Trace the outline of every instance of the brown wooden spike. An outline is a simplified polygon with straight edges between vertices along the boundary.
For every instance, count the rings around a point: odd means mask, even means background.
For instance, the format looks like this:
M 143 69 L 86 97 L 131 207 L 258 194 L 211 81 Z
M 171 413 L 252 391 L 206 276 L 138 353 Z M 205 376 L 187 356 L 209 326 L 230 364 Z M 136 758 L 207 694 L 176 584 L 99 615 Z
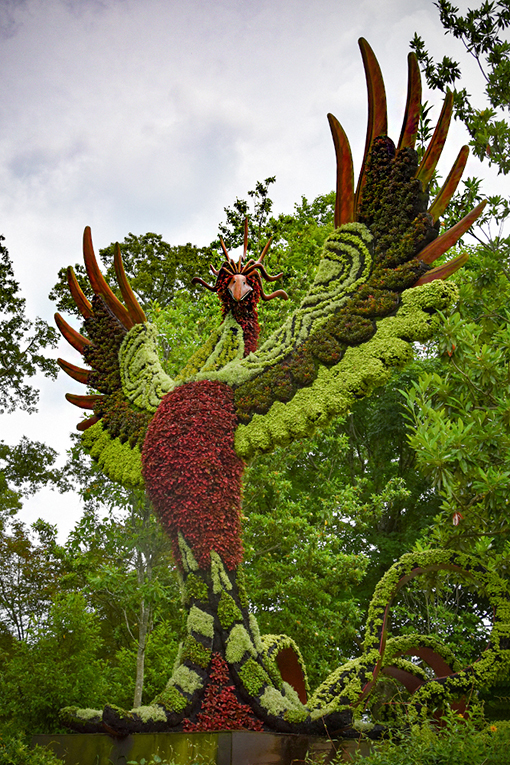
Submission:
M 58 357 L 57 362 L 63 370 L 67 374 L 72 378 L 84 384 L 88 384 L 88 378 L 91 371 L 77 366 L 66 361 Z
M 83 432 L 93 425 L 97 423 L 100 418 L 95 415 L 87 418 L 79 422 L 76 427 L 78 431 Z
M 331 113 L 327 115 L 335 148 L 336 162 L 336 193 L 334 222 L 335 228 L 355 220 L 354 199 L 354 175 L 351 149 L 345 132 L 339 122 Z
M 72 328 L 63 318 L 59 313 L 56 313 L 54 317 L 58 328 L 66 340 L 78 351 L 83 354 L 85 347 L 92 345 L 91 341 Z
M 364 38 L 360 38 L 358 42 L 362 55 L 366 78 L 368 94 L 368 117 L 365 149 L 361 171 L 356 191 L 355 210 L 359 209 L 362 192 L 365 181 L 365 172 L 371 146 L 374 139 L 381 135 L 387 135 L 387 118 L 386 97 L 384 83 L 379 65 L 371 47 Z
M 67 272 L 67 279 L 69 288 L 74 301 L 84 318 L 91 318 L 94 314 L 90 303 L 83 292 L 77 280 L 76 276 L 72 267 L 68 267 Z
M 429 212 L 433 219 L 434 223 L 437 222 L 446 209 L 460 181 L 469 155 L 469 150 L 468 146 L 463 146 L 460 151 L 458 156 L 447 178 L 438 195 L 429 209 Z
M 420 252 L 417 257 L 425 263 L 431 264 L 457 242 L 461 237 L 473 224 L 481 214 L 488 200 L 484 200 L 472 210 L 463 218 L 458 223 L 438 237 Z
M 243 260 L 242 259 L 246 257 L 248 244 L 248 220 L 249 219 L 245 218 L 244 223 L 244 231 L 243 252 L 243 256 L 244 257 L 240 258 L 239 263 Z
M 423 157 L 415 176 L 421 181 L 423 189 L 426 189 L 432 177 L 443 149 L 446 139 L 452 114 L 453 106 L 453 94 L 449 91 L 445 98 L 441 113 L 432 138 Z
M 79 395 L 66 393 L 65 396 L 68 401 L 74 405 L 80 408 L 89 410 L 93 410 L 96 404 L 100 401 L 104 399 L 104 396 L 95 394 L 89 395 Z
M 272 242 L 273 237 L 271 236 L 264 247 L 262 252 L 260 256 L 256 262 L 261 263 L 268 251 Z
M 261 297 L 263 301 L 268 301 L 273 299 L 279 297 L 286 300 L 290 298 L 289 297 L 287 293 L 283 290 L 278 290 L 274 292 L 269 295 L 266 295 L 262 289 L 261 291 Z
M 406 106 L 403 123 L 398 145 L 398 149 L 410 148 L 414 148 L 419 125 L 422 91 L 420 71 L 416 54 L 413 52 L 408 55 L 408 86 Z
M 201 278 L 199 277 L 193 277 L 191 281 L 192 284 L 199 284 L 203 286 L 209 290 L 213 292 L 217 292 L 218 288 L 215 286 L 210 285 Z
M 223 240 L 221 236 L 219 237 L 221 245 L 221 246 L 226 257 L 228 262 L 230 263 L 231 261 L 230 257 Z
M 283 275 L 283 271 L 275 275 L 269 275 L 262 264 L 256 261 L 249 269 L 246 269 L 242 272 L 247 276 L 251 276 L 255 270 L 260 271 L 266 281 L 273 282 L 279 280 Z
M 414 286 L 414 287 L 429 283 L 437 279 L 441 279 L 443 280 L 447 278 L 465 264 L 469 258 L 468 253 L 464 253 L 442 265 L 430 270 L 419 279 Z
M 96 295 L 101 296 L 109 308 L 125 328 L 129 330 L 135 325 L 126 309 L 114 294 L 109 286 L 100 270 L 94 253 L 91 235 L 91 229 L 87 226 L 84 231 L 83 242 L 83 249 L 84 261 L 91 285 Z
M 118 283 L 130 317 L 135 324 L 141 324 L 147 321 L 145 314 L 136 297 L 126 276 L 119 243 L 116 243 L 114 250 L 114 266 Z

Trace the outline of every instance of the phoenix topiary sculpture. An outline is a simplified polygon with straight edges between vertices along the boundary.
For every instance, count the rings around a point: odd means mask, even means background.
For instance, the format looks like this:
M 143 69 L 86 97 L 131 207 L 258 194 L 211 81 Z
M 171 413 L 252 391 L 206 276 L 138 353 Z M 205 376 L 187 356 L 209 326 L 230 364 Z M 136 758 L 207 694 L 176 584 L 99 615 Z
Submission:
M 93 413 L 78 425 L 85 447 L 107 476 L 129 487 L 144 487 L 172 542 L 187 607 L 187 635 L 171 678 L 151 705 L 126 711 L 108 705 L 102 711 L 67 708 L 61 713 L 67 725 L 81 731 L 106 730 L 121 736 L 132 732 L 234 728 L 332 734 L 350 725 L 353 708 L 364 703 L 382 670 L 400 680 L 424 704 L 458 698 L 507 666 L 510 652 L 510 615 L 505 585 L 470 558 L 441 551 L 405 556 L 383 578 L 371 605 L 363 655 L 338 669 L 310 696 L 299 648 L 285 635 L 261 637 L 242 583 L 241 484 L 244 464 L 256 455 L 327 427 L 333 417 L 348 412 L 353 402 L 386 382 L 394 369 L 404 366 L 412 357 L 413 343 L 426 341 L 456 297 L 456 288 L 443 280 L 466 261 L 463 255 L 438 267 L 431 267 L 478 218 L 481 204 L 450 230 L 439 235 L 439 220 L 456 188 L 467 160 L 468 148 L 463 147 L 441 191 L 429 207 L 428 189 L 445 141 L 452 110 L 452 95 L 447 95 L 436 130 L 420 163 L 415 147 L 421 101 L 420 77 L 416 57 L 410 53 L 408 97 L 401 135 L 396 146 L 388 136 L 384 85 L 376 57 L 364 39 L 360 44 L 367 79 L 369 110 L 365 155 L 356 189 L 349 143 L 337 119 L 328 114 L 337 160 L 335 230 L 326 240 L 316 277 L 301 305 L 262 346 L 258 349 L 258 301 L 288 297 L 281 289 L 266 296 L 262 282 L 280 278 L 267 273 L 263 261 L 268 245 L 257 259 L 247 259 L 247 233 L 243 259 L 233 262 L 223 244 L 224 256 L 213 286 L 197 277 L 196 281 L 218 294 L 224 316 L 220 326 L 174 380 L 167 375 L 159 361 L 156 329 L 148 322 L 127 281 L 118 246 L 114 266 L 123 301 L 118 300 L 97 267 L 89 228 L 84 233 L 84 261 L 95 296 L 89 303 L 69 268 L 69 288 L 84 318 L 86 336 L 77 333 L 57 314 L 57 324 L 68 341 L 83 354 L 89 370 L 59 361 L 69 375 L 99 392 L 92 395 L 67 395 L 70 402 Z M 461 670 L 434 637 L 414 635 L 386 644 L 386 624 L 390 601 L 399 587 L 420 572 L 448 568 L 482 579 L 496 612 L 491 644 L 479 663 Z M 432 680 L 403 656 L 415 654 L 425 660 L 437 676 Z

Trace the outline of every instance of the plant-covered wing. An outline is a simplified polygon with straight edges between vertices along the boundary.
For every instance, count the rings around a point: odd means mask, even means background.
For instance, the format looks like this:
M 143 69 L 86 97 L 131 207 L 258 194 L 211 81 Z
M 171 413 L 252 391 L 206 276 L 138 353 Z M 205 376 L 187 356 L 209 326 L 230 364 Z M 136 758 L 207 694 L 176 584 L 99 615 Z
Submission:
M 92 415 L 78 424 L 78 430 L 83 432 L 82 443 L 107 476 L 120 482 L 127 487 L 142 487 L 141 462 L 141 449 L 149 422 L 161 400 L 175 385 L 162 368 L 158 355 L 156 330 L 147 320 L 132 291 L 126 278 L 118 245 L 115 254 L 115 268 L 120 289 L 125 305 L 115 295 L 106 282 L 98 266 L 93 250 L 90 228 L 86 227 L 83 243 L 84 260 L 90 282 L 95 294 L 92 303 L 88 301 L 78 284 L 72 268 L 68 268 L 68 282 L 70 291 L 84 319 L 85 336 L 77 332 L 57 313 L 55 319 L 58 327 L 70 344 L 82 354 L 90 369 L 81 368 L 59 359 L 58 364 L 69 376 L 99 393 L 83 395 L 67 394 L 65 398 L 80 408 L 93 411 Z
M 428 340 L 435 328 L 437 311 L 446 311 L 456 297 L 455 288 L 442 282 L 468 259 L 464 254 L 434 269 L 431 264 L 457 242 L 482 212 L 482 203 L 451 229 L 439 235 L 439 219 L 457 187 L 469 153 L 464 146 L 436 199 L 429 206 L 428 189 L 445 141 L 452 112 L 452 97 L 447 96 L 433 137 L 420 162 L 415 146 L 421 100 L 421 83 L 416 57 L 410 53 L 408 97 L 401 135 L 397 147 L 388 136 L 384 84 L 376 58 L 365 40 L 360 40 L 368 87 L 369 113 L 365 155 L 358 183 L 355 190 L 351 152 L 345 133 L 336 119 L 329 115 L 337 159 L 335 230 L 326 240 L 315 280 L 298 309 L 258 350 L 216 372 L 200 372 L 195 379 L 205 377 L 228 383 L 235 391 L 236 413 L 240 423 L 236 436 L 236 451 L 246 459 L 296 438 L 310 435 L 317 427 L 325 427 L 333 416 L 348 410 L 355 399 L 369 394 L 376 386 L 385 383 L 392 369 L 408 362 L 412 354 L 411 342 Z

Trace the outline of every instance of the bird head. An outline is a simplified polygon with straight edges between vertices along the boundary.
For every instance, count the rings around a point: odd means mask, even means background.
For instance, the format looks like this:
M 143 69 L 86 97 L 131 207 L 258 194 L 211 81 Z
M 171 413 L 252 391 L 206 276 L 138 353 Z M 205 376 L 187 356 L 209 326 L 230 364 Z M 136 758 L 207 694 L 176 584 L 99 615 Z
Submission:
M 234 310 L 237 305 L 243 303 L 247 306 L 255 307 L 260 298 L 265 301 L 280 297 L 288 299 L 287 293 L 283 290 L 278 290 L 268 295 L 264 293 L 262 279 L 272 282 L 281 278 L 283 274 L 269 275 L 262 262 L 270 246 L 271 238 L 267 243 L 258 259 L 247 259 L 248 231 L 248 222 L 245 218 L 243 255 L 237 261 L 231 258 L 221 237 L 220 242 L 226 259 L 218 270 L 210 264 L 210 270 L 216 277 L 216 283 L 212 286 L 199 277 L 194 277 L 191 283 L 200 284 L 209 290 L 218 294 L 224 311 Z

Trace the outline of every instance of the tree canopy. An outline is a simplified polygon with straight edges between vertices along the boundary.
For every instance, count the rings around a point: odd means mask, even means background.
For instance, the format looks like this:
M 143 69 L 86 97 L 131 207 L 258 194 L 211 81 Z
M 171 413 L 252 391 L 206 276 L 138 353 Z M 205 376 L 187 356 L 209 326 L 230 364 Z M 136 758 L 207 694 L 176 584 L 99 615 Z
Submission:
M 38 318 L 33 322 L 27 318 L 25 308 L 26 301 L 20 294 L 20 287 L 14 276 L 13 266 L 7 249 L 3 243 L 4 237 L 0 235 L 0 413 L 13 411 L 18 408 L 31 412 L 35 412 L 38 399 L 38 391 L 27 382 L 27 378 L 32 378 L 37 372 L 41 372 L 47 376 L 56 377 L 57 371 L 56 363 L 45 355 L 44 350 L 57 344 L 57 331 Z

